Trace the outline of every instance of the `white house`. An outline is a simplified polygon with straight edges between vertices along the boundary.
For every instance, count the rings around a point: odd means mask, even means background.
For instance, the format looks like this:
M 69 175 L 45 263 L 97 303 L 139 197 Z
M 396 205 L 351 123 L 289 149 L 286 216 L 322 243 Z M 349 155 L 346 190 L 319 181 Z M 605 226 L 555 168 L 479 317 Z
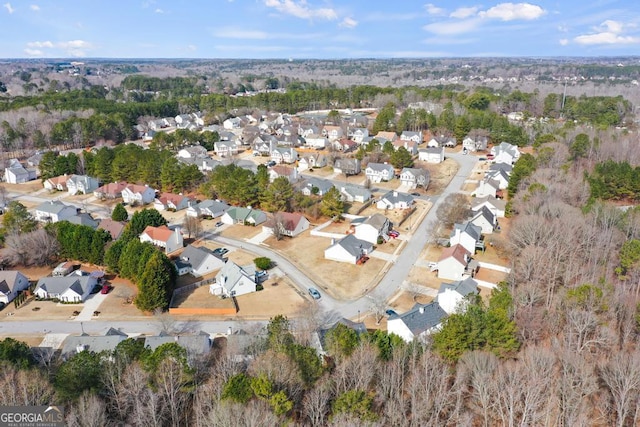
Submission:
M 275 147 L 271 152 L 271 160 L 277 163 L 285 163 L 289 164 L 297 162 L 298 156 L 297 152 L 294 148 Z
M 324 252 L 325 259 L 353 264 L 356 264 L 359 259 L 373 251 L 373 245 L 369 242 L 356 238 L 354 234 L 350 234 L 337 241 L 333 238 L 331 244 Z
M 250 208 L 250 207 L 245 208 L 239 207 L 231 207 L 221 216 L 221 222 L 231 225 L 236 224 L 245 224 L 257 226 L 263 223 L 267 220 L 266 214 L 262 211 Z
M 175 262 L 177 270 L 183 274 L 190 274 L 196 277 L 201 277 L 211 273 L 223 267 L 225 262 L 222 258 L 217 256 L 206 247 L 196 247 L 192 245 L 188 245 L 181 254 L 179 258 Z
M 335 126 L 325 125 L 322 131 L 322 135 L 332 141 L 338 140 L 344 136 L 343 128 L 339 126 Z
M 483 197 L 478 197 L 472 198 L 472 211 L 476 212 L 484 207 L 488 208 L 497 218 L 505 217 L 506 202 L 501 199 L 497 199 L 496 197 L 488 196 Z
M 69 195 L 82 194 L 90 194 L 94 192 L 99 186 L 99 179 L 84 175 L 72 175 L 67 178 L 66 184 Z
M 176 227 L 173 231 L 166 226 L 155 227 L 151 226 L 147 226 L 139 238 L 142 243 L 147 242 L 164 249 L 165 253 L 168 254 L 172 253 L 179 249 L 183 248 L 183 237 L 180 228 Z
M 506 142 L 502 142 L 498 145 L 491 148 L 491 153 L 493 156 L 493 163 L 503 163 L 512 164 L 516 162 L 519 158 L 521 154 L 518 147 L 514 145 L 510 144 Z
M 402 185 L 411 189 L 419 187 L 427 189 L 430 181 L 430 174 L 428 170 L 419 168 L 403 168 L 400 174 L 400 178 Z
M 36 179 L 37 175 L 36 169 L 29 168 L 25 168 L 17 159 L 11 159 L 9 163 L 9 167 L 5 168 L 4 178 L 5 182 L 13 184 L 18 184 L 27 182 Z
M 66 183 L 69 177 L 67 174 L 47 179 L 43 183 L 43 187 L 50 191 L 66 191 L 67 187 Z
M 459 244 L 465 248 L 469 253 L 474 254 L 477 247 L 482 247 L 481 241 L 482 239 L 482 230 L 480 226 L 475 225 L 470 222 L 467 222 L 463 224 L 455 224 L 450 235 L 450 245 L 453 246 Z
M 236 297 L 256 291 L 255 271 L 255 267 L 252 265 L 241 267 L 231 261 L 227 261 L 216 276 L 216 282 L 210 285 L 209 292 L 214 295 L 229 297 Z
M 77 213 L 77 209 L 73 206 L 68 205 L 56 200 L 50 200 L 52 201 L 44 202 L 36 207 L 34 213 L 34 217 L 37 221 L 54 223 L 60 221 L 66 220 Z
M 310 224 L 306 217 L 299 213 L 277 212 L 268 220 L 263 225 L 263 230 L 270 231 L 273 235 L 275 227 L 278 227 L 280 235 L 294 237 L 298 235 L 309 228 Z
M 167 193 L 162 193 L 155 199 L 154 204 L 154 208 L 160 211 L 165 210 L 169 210 L 178 211 L 187 208 L 192 200 L 188 197 L 181 194 Z
M 468 136 L 463 139 L 463 148 L 470 152 L 483 151 L 487 149 L 488 143 L 488 138 L 484 136 L 478 136 L 474 138 L 470 136 Z
M 238 153 L 238 146 L 235 141 L 230 141 L 218 141 L 214 143 L 214 148 L 215 154 L 221 157 L 229 157 L 234 155 Z
M 385 241 L 389 240 L 389 236 L 388 233 L 391 227 L 389 219 L 383 215 L 377 213 L 368 217 L 363 217 L 355 219 L 351 221 L 351 228 L 354 234 L 358 239 L 366 241 L 374 245 L 378 244 L 378 239 L 381 238 Z
M 494 180 L 498 183 L 498 189 L 507 189 L 509 182 L 509 175 L 503 170 L 490 170 L 485 173 L 485 179 Z
M 153 202 L 155 198 L 155 190 L 147 185 L 128 184 L 122 191 L 122 197 L 124 202 L 128 204 L 134 204 L 145 205 Z
M 489 196 L 495 198 L 498 193 L 499 189 L 499 184 L 497 181 L 490 179 L 484 179 L 478 183 L 478 185 L 475 190 L 472 191 L 471 196 L 481 198 Z
M 310 135 L 304 139 L 305 143 L 306 146 L 312 148 L 319 148 L 323 149 L 328 146 L 329 143 L 326 137 L 315 135 Z
M 474 212 L 474 216 L 468 222 L 478 227 L 480 227 L 482 234 L 492 234 L 498 225 L 497 218 L 488 208 L 483 206 L 478 210 Z
M 359 159 L 353 158 L 348 158 L 339 158 L 335 159 L 333 167 L 334 173 L 342 173 L 346 175 L 358 175 L 361 171 L 361 163 Z
M 322 196 L 327 193 L 330 189 L 334 187 L 334 184 L 330 181 L 326 179 L 312 177 L 308 177 L 301 190 L 302 193 L 307 196 L 313 195 Z
M 438 273 L 436 277 L 449 280 L 463 280 L 467 271 L 467 268 L 470 262 L 470 253 L 461 245 L 457 244 L 450 247 L 444 248 L 437 264 Z
M 194 159 L 207 156 L 207 151 L 205 147 L 198 145 L 194 145 L 192 146 L 184 147 L 178 151 L 177 156 L 179 158 L 190 159 Z
M 466 307 L 467 297 L 470 295 L 478 294 L 478 284 L 473 278 L 469 277 L 463 280 L 450 283 L 442 283 L 438 292 L 436 300 L 443 310 L 448 314 L 461 313 L 465 311 Z
M 233 117 L 235 118 L 230 118 L 223 121 L 223 128 L 229 130 L 235 129 L 239 129 L 240 128 L 242 124 L 242 120 L 237 117 Z
M 38 281 L 34 292 L 36 296 L 42 299 L 58 299 L 64 302 L 70 302 L 79 303 L 85 301 L 97 283 L 97 278 L 90 276 L 84 276 L 70 275 L 72 276 L 54 277 L 43 277 Z
M 222 216 L 230 206 L 222 201 L 216 200 L 204 200 L 201 202 L 196 204 L 192 204 L 187 208 L 186 213 L 187 216 L 196 217 L 203 217 L 216 218 Z
M 401 193 L 392 190 L 385 194 L 377 201 L 376 206 L 379 209 L 407 209 L 411 207 L 414 203 L 414 199 L 412 196 L 405 193 Z
M 397 139 L 393 141 L 392 142 L 393 146 L 396 151 L 400 149 L 401 147 L 407 150 L 412 156 L 417 154 L 418 152 L 418 143 L 412 140 L 407 140 Z
M 5 305 L 12 301 L 17 296 L 19 292 L 28 288 L 30 283 L 27 277 L 19 271 L 13 270 L 0 270 L 0 305 L 4 304 Z
M 397 335 L 407 342 L 412 342 L 414 339 L 423 340 L 430 334 L 438 330 L 447 314 L 439 304 L 435 301 L 428 304 L 415 304 L 413 308 L 407 312 L 397 315 L 392 315 L 388 318 L 387 325 L 387 333 L 392 333 Z
M 359 144 L 363 142 L 364 138 L 368 137 L 369 135 L 368 129 L 364 128 L 355 128 L 349 130 L 348 135 L 351 139 Z
M 393 166 L 387 163 L 369 163 L 365 170 L 365 174 L 367 178 L 373 183 L 379 183 L 385 181 L 389 181 L 395 177 L 395 170 Z
M 440 136 L 435 136 L 427 142 L 427 147 L 438 147 L 436 148 L 445 147 L 454 147 L 458 144 L 455 138 L 442 135 Z
M 371 199 L 372 193 L 367 189 L 363 187 L 349 184 L 344 184 L 339 187 L 340 196 L 343 201 L 352 202 L 365 203 Z
M 325 155 L 319 154 L 310 154 L 302 157 L 298 162 L 298 167 L 299 171 L 301 171 L 313 168 L 321 168 L 327 166 L 327 160 Z
M 422 132 L 416 131 L 418 132 L 410 131 L 403 131 L 401 135 L 400 134 L 400 139 L 404 141 L 412 141 L 416 144 L 421 144 L 423 141 L 423 137 Z
M 418 149 L 418 160 L 422 161 L 426 161 L 428 163 L 433 163 L 435 164 L 443 162 L 445 158 L 445 151 L 444 147 L 429 147 L 425 148 Z

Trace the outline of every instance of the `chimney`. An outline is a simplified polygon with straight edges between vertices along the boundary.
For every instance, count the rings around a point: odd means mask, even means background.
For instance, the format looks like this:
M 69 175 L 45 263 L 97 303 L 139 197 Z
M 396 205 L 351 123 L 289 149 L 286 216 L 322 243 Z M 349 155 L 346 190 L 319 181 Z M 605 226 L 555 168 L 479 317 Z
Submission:
M 331 245 L 334 245 L 335 243 L 335 239 L 333 238 L 331 238 Z
M 419 308 L 419 312 L 420 314 L 424 314 L 424 306 L 420 306 Z
M 398 192 L 396 191 L 394 191 L 393 194 L 394 197 L 397 197 L 398 196 Z

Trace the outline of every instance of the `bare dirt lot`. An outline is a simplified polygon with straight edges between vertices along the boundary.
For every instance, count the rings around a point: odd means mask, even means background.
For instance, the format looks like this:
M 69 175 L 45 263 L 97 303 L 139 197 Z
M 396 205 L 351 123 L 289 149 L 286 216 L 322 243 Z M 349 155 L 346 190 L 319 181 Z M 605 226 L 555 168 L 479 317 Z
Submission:
M 229 226 L 225 226 L 223 230 L 219 234 L 225 237 L 236 239 L 249 239 L 253 237 L 262 232 L 262 226 L 246 226 L 244 225 L 237 224 Z
M 265 244 L 284 255 L 301 269 L 325 291 L 337 298 L 350 299 L 362 295 L 366 289 L 371 289 L 375 278 L 385 265 L 385 261 L 379 259 L 371 258 L 363 265 L 354 265 L 324 259 L 324 251 L 330 244 L 330 239 L 321 237 L 311 236 L 309 230 L 292 239 L 288 238 L 278 241 L 272 237 L 266 240 Z
M 425 194 L 432 195 L 437 195 L 442 193 L 451 180 L 456 174 L 459 168 L 458 163 L 449 158 L 445 158 L 444 162 L 437 164 L 428 163 L 419 161 L 415 162 L 415 167 L 424 168 L 430 172 L 430 182 Z

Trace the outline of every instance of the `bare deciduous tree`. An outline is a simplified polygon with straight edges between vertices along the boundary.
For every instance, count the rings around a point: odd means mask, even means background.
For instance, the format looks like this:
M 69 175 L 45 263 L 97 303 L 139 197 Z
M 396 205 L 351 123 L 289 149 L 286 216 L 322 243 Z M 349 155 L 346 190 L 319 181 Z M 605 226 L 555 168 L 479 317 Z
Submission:
M 71 407 L 67 421 L 68 425 L 74 427 L 104 427 L 110 424 L 107 420 L 106 406 L 103 400 L 94 394 L 86 392 L 81 395 L 76 404 Z
M 444 226 L 448 228 L 452 227 L 456 223 L 464 222 L 469 216 L 471 212 L 470 208 L 471 208 L 469 201 L 465 195 L 460 193 L 455 193 L 447 196 L 438 207 L 436 211 L 437 218 Z
M 629 425 L 636 425 L 640 417 L 640 354 L 637 350 L 630 354 L 618 353 L 600 367 L 600 377 L 606 385 L 610 394 L 615 412 L 614 423 L 619 427 L 623 427 Z
M 202 233 L 202 221 L 200 218 L 186 215 L 183 221 L 183 226 L 188 235 L 188 239 L 193 237 L 197 239 Z

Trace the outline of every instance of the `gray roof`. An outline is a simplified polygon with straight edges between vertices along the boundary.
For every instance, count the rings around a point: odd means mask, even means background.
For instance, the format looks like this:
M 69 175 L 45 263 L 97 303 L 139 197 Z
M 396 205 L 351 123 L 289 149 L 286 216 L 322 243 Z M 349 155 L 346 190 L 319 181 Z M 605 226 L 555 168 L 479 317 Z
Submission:
M 403 131 L 401 135 L 402 136 L 404 136 L 410 138 L 414 136 L 416 136 L 420 137 L 421 140 L 422 138 L 422 136 L 420 132 L 410 131 Z
M 49 294 L 63 294 L 67 289 L 71 289 L 80 295 L 84 295 L 89 285 L 95 282 L 94 278 L 87 276 L 65 276 L 63 277 L 45 277 L 40 279 L 37 284 L 36 290 L 41 289 L 45 290 Z
M 368 163 L 367 168 L 369 168 L 375 171 L 379 171 L 381 172 L 386 170 L 387 171 L 391 171 L 392 175 L 394 171 L 394 170 L 393 166 L 389 164 L 379 163 Z
M 70 217 L 65 220 L 71 223 L 79 225 L 83 225 L 88 226 L 94 229 L 98 228 L 99 222 L 93 219 L 91 215 L 87 213 L 79 213 Z
M 326 179 L 311 177 L 306 179 L 306 186 L 310 188 L 314 187 L 318 188 L 319 192 L 324 194 L 334 186 L 332 182 Z
M 154 350 L 160 346 L 167 343 L 175 343 L 186 349 L 188 353 L 195 354 L 204 354 L 209 352 L 210 348 L 210 339 L 209 335 L 201 331 L 199 334 L 193 335 L 178 335 L 174 336 L 166 335 L 150 336 L 144 337 L 144 345 L 152 350 Z
M 365 219 L 362 223 L 364 224 L 368 224 L 375 228 L 375 229 L 380 230 L 384 225 L 388 223 L 389 220 L 384 215 L 377 213 L 373 215 L 372 215 Z
M 193 268 L 197 270 L 206 260 L 210 256 L 218 258 L 212 251 L 205 247 L 196 247 L 192 245 L 188 245 L 184 250 L 180 256 L 180 261 L 188 263 Z
M 13 292 L 16 281 L 20 272 L 16 270 L 0 270 L 0 292 L 7 294 Z
M 443 148 L 439 147 L 425 147 L 427 148 L 422 148 L 418 149 L 418 152 L 425 152 L 431 154 L 438 154 L 438 155 L 442 153 Z
M 41 204 L 36 207 L 37 211 L 45 212 L 51 214 L 58 214 L 62 211 L 67 208 L 73 208 L 72 206 L 68 205 L 56 200 L 51 200 L 53 201 L 48 201 Z
M 411 173 L 414 177 L 423 176 L 429 178 L 429 171 L 425 169 L 419 168 L 410 168 L 406 167 L 401 170 L 401 174 L 403 174 L 407 172 Z
M 518 150 L 517 146 L 511 144 L 506 142 L 501 142 L 499 145 L 494 147 L 494 152 L 496 156 L 500 153 L 502 152 L 506 152 L 510 154 L 511 156 L 515 156 Z
M 482 206 L 479 210 L 475 211 L 476 212 L 471 221 L 472 221 L 481 216 L 485 218 L 490 224 L 494 224 L 494 226 L 496 222 L 496 218 L 495 216 L 486 206 Z
M 97 179 L 86 175 L 77 175 L 73 174 L 68 177 L 67 182 L 73 182 L 77 185 L 78 183 L 83 182 L 88 188 L 90 185 L 90 180 L 94 180 L 97 185 Z
M 358 257 L 363 253 L 363 250 L 369 252 L 373 249 L 373 245 L 369 242 L 356 238 L 354 234 L 349 234 L 335 243 L 335 245 L 339 245 L 352 255 Z
M 508 174 L 512 173 L 513 167 L 513 166 L 507 163 L 492 163 L 489 168 L 490 171 L 494 171 L 499 170 L 506 172 Z
M 361 195 L 365 198 L 370 198 L 371 196 L 371 192 L 367 189 L 361 186 L 354 185 L 350 184 L 346 184 L 341 187 L 341 191 L 345 192 L 353 196 Z
M 219 211 L 225 211 L 231 207 L 227 204 L 223 202 L 217 200 L 213 200 L 207 199 L 197 204 L 197 208 L 201 210 L 206 209 L 216 212 Z
M 478 294 L 478 284 L 473 278 L 469 277 L 464 280 L 451 283 L 442 283 L 438 293 L 443 293 L 447 290 L 451 290 L 455 291 L 461 295 L 466 296 L 470 294 Z
M 397 316 L 401 319 L 412 333 L 416 336 L 437 326 L 438 326 L 447 315 L 437 302 L 434 301 L 428 304 L 416 304 L 412 309 L 407 312 Z M 391 320 L 396 316 L 390 316 Z
M 456 230 L 458 230 L 462 233 L 466 233 L 472 237 L 477 241 L 479 241 L 481 237 L 481 227 L 475 225 L 470 222 L 467 222 L 463 224 L 454 224 L 454 227 L 452 231 L 451 236 L 452 237 L 456 234 Z
M 497 181 L 497 177 L 501 176 L 504 180 L 508 182 L 509 180 L 509 173 L 504 170 L 500 169 L 494 169 L 496 170 L 491 170 L 487 171 L 485 176 L 492 179 L 496 179 Z
M 69 336 L 64 342 L 61 351 L 63 355 L 70 355 L 77 352 L 80 348 L 83 351 L 88 351 L 98 353 L 104 351 L 113 352 L 119 343 L 127 339 L 127 334 L 108 334 L 103 336 L 91 336 L 87 335 L 73 336 Z
M 405 202 L 409 204 L 413 203 L 414 199 L 411 195 L 404 193 L 398 192 L 394 190 L 391 190 L 381 197 L 381 200 L 386 200 L 394 204 L 400 202 Z
M 243 275 L 244 276 L 255 282 L 255 266 L 251 265 L 245 266 L 242 267 L 231 261 L 227 261 L 216 276 L 216 281 L 219 283 L 224 283 L 224 287 L 230 292 Z
M 483 205 L 486 202 L 501 210 L 504 210 L 506 206 L 506 202 L 504 200 L 491 196 L 486 196 L 479 198 L 472 198 L 472 210 L 478 210 L 477 206 Z

